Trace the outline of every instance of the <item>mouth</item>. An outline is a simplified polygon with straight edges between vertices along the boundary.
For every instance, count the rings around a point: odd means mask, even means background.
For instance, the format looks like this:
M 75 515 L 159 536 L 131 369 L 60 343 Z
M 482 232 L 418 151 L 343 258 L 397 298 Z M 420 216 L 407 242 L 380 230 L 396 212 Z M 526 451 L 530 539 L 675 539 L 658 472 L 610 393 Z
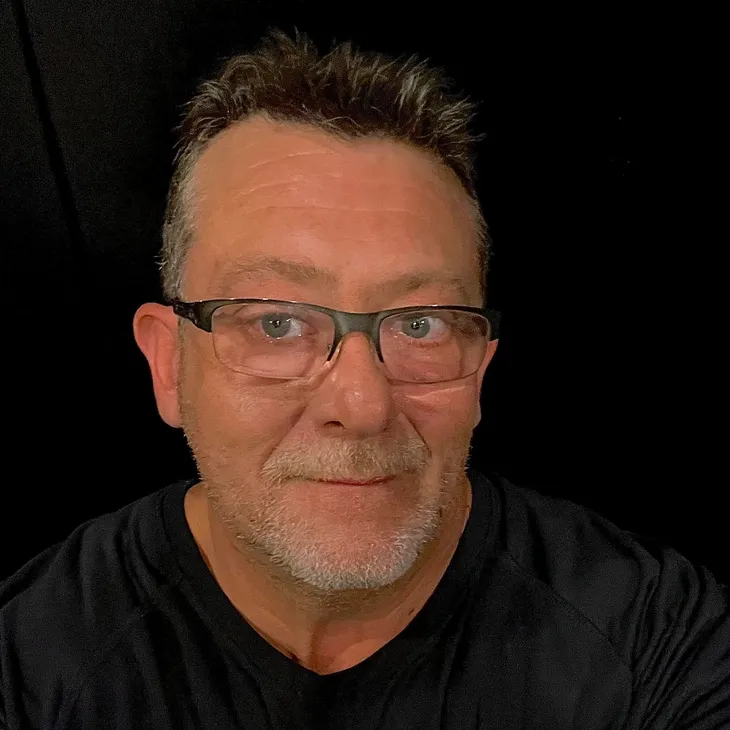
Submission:
M 388 482 L 395 478 L 394 476 L 386 476 L 367 480 L 349 480 L 351 479 L 343 480 L 338 479 L 336 480 L 331 480 L 327 479 L 315 480 L 323 483 L 341 485 L 350 485 L 359 486 L 381 484 Z

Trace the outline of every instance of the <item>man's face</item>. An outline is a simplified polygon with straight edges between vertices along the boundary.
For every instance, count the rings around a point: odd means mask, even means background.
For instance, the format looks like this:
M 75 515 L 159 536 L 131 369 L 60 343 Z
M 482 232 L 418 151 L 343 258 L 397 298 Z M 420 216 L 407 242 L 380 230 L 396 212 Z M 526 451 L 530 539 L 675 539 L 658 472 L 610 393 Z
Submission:
M 236 536 L 239 549 L 259 551 L 286 573 L 321 591 L 386 587 L 405 574 L 439 531 L 442 515 L 464 484 L 472 430 L 478 421 L 480 385 L 493 348 L 476 374 L 460 381 L 433 385 L 388 383 L 373 347 L 362 332 L 345 337 L 329 366 L 310 381 L 272 380 L 231 371 L 216 359 L 210 334 L 183 323 L 178 393 L 181 421 L 215 512 Z M 213 141 L 195 168 L 195 238 L 185 269 L 184 294 L 187 300 L 238 297 L 263 297 L 311 303 L 348 311 L 365 312 L 421 304 L 481 305 L 475 229 L 467 197 L 454 174 L 422 152 L 397 142 L 381 140 L 343 141 L 311 129 L 253 118 L 226 131 Z M 245 277 L 239 269 L 262 255 L 311 264 L 330 273 L 330 280 L 291 281 L 280 276 Z M 433 271 L 434 282 L 414 291 L 396 290 L 387 281 L 420 270 Z M 315 481 L 344 475 L 360 480 L 391 473 L 398 477 L 382 485 L 340 486 Z M 463 282 L 464 292 L 436 279 L 457 278 Z

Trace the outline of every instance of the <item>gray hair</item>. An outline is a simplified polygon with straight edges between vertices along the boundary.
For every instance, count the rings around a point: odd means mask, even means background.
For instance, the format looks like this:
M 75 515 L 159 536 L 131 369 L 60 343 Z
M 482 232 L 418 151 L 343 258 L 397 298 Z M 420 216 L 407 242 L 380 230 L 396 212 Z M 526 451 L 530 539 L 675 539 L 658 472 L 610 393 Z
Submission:
M 468 128 L 475 114 L 475 104 L 451 91 L 451 82 L 442 71 L 415 57 L 396 59 L 380 53 L 359 51 L 348 42 L 335 46 L 327 55 L 320 55 L 307 36 L 297 32 L 293 40 L 280 30 L 271 30 L 253 52 L 230 57 L 217 78 L 203 82 L 188 106 L 179 130 L 180 135 L 163 227 L 163 245 L 160 259 L 163 293 L 169 300 L 181 296 L 185 261 L 194 236 L 192 181 L 195 165 L 212 139 L 225 129 L 256 114 L 275 121 L 305 124 L 346 140 L 369 136 L 403 141 L 432 154 L 458 176 L 472 203 L 477 239 L 482 299 L 486 290 L 486 273 L 490 240 L 475 188 L 475 146 L 481 137 L 471 134 Z

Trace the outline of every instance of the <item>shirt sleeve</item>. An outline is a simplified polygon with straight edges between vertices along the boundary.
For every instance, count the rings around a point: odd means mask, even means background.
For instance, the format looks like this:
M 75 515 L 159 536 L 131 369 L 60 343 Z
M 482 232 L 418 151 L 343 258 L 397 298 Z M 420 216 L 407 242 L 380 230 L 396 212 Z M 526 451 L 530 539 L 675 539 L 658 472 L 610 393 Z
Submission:
M 632 730 L 730 730 L 730 604 L 728 586 L 718 583 L 710 571 L 702 566 L 696 566 L 675 550 L 664 546 L 659 552 L 659 559 L 649 584 L 634 657 Z

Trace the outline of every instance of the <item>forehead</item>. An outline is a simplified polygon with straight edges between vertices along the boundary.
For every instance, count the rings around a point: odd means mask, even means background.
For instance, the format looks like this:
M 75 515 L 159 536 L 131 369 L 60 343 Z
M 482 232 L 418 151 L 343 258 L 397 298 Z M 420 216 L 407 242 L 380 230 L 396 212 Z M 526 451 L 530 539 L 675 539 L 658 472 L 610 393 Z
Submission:
M 195 240 L 189 255 L 185 281 L 203 296 L 246 296 L 242 294 L 222 291 L 221 283 L 235 283 L 236 272 L 244 272 L 247 260 L 266 256 L 312 263 L 333 276 L 310 277 L 311 287 L 353 284 L 355 279 L 384 272 L 406 274 L 408 269 L 428 258 L 432 268 L 458 269 L 463 258 L 472 269 L 475 252 L 475 229 L 470 201 L 454 173 L 428 154 L 403 143 L 384 139 L 342 140 L 315 129 L 255 118 L 231 127 L 213 140 L 196 165 L 193 182 Z M 278 270 L 266 267 L 266 276 L 275 278 Z

